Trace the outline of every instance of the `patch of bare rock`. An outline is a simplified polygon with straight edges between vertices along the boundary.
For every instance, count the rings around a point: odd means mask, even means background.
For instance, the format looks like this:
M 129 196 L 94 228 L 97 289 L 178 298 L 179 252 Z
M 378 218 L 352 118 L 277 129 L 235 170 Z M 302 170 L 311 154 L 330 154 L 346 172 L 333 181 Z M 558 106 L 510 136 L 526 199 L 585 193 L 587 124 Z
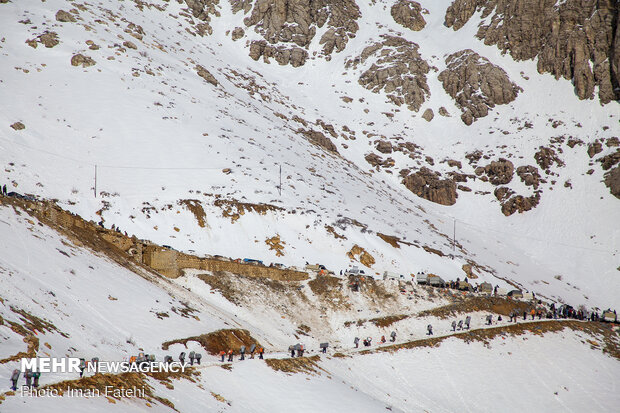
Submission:
M 514 169 L 513 163 L 509 160 L 501 158 L 499 160 L 490 162 L 489 164 L 483 167 L 479 167 L 475 169 L 475 173 L 477 176 L 486 175 L 481 178 L 484 182 L 488 180 L 492 185 L 501 185 L 508 184 L 512 180 Z
M 216 7 L 219 3 L 219 0 L 184 0 L 194 18 L 198 19 L 200 23 L 195 24 L 196 30 L 199 35 L 203 36 L 206 34 L 212 34 L 213 30 L 211 24 L 211 16 L 220 16 L 220 14 Z
M 426 76 L 430 69 L 429 65 L 421 56 L 418 51 L 419 45 L 396 36 L 383 35 L 382 40 L 367 47 L 363 50 L 360 56 L 345 63 L 345 68 L 356 68 L 359 64 L 363 64 L 368 61 L 372 63 L 370 67 L 362 73 L 358 81 L 365 88 L 377 93 L 383 90 L 390 101 L 398 106 L 405 104 L 411 111 L 418 111 L 425 100 L 430 94 Z
M 60 22 L 76 22 L 76 18 L 69 12 L 62 10 L 58 10 L 55 16 L 56 20 Z
M 424 199 L 443 205 L 452 205 L 456 203 L 457 194 L 456 189 L 456 185 L 454 181 L 450 179 L 441 179 L 440 174 L 424 167 L 419 170 L 410 174 L 403 179 L 403 183 L 411 192 Z
M 620 99 L 620 31 L 618 21 L 619 6 L 617 0 L 584 1 L 580 0 L 519 0 L 455 0 L 447 10 L 444 25 L 458 30 L 477 12 L 481 12 L 483 20 L 479 25 L 476 36 L 488 45 L 495 45 L 504 52 L 508 52 L 516 60 L 529 60 L 537 58 L 537 68 L 540 73 L 551 73 L 557 78 L 563 77 L 573 82 L 577 96 L 581 99 L 592 99 L 597 91 L 601 103 L 605 104 Z
M 339 52 L 344 49 L 349 39 L 354 37 L 359 28 L 357 21 L 362 15 L 354 0 L 320 0 L 310 2 L 306 0 L 264 0 L 248 1 L 232 0 L 234 14 L 240 11 L 250 15 L 243 20 L 246 27 L 253 27 L 265 40 L 251 43 L 250 56 L 255 60 L 266 53 L 274 57 L 280 64 L 303 65 L 307 57 L 307 50 L 318 30 L 326 25 L 327 30 L 323 34 L 319 42 L 322 47 L 321 53 L 329 59 L 329 55 L 334 51 Z M 306 55 L 301 60 L 302 50 Z
M 75 54 L 71 59 L 71 65 L 74 66 L 81 66 L 84 68 L 92 66 L 96 64 L 96 63 L 91 57 L 80 54 Z
M 325 136 L 322 132 L 311 129 L 307 130 L 301 128 L 296 131 L 300 133 L 308 139 L 312 143 L 325 149 L 326 151 L 338 154 L 338 151 L 336 146 L 329 137 Z
M 218 82 L 216 78 L 205 68 L 201 65 L 196 65 L 195 67 L 196 73 L 197 71 L 198 76 L 202 77 L 203 79 L 214 86 L 218 86 Z
M 427 23 L 421 13 L 428 13 L 428 11 L 422 8 L 418 2 L 410 0 L 398 0 L 391 8 L 391 14 L 395 22 L 414 31 L 421 31 Z
M 488 115 L 489 109 L 497 105 L 506 104 L 515 100 L 518 94 L 522 89 L 510 80 L 505 71 L 500 67 L 493 64 L 487 59 L 479 55 L 472 50 L 467 49 L 449 55 L 446 59 L 446 69 L 441 72 L 438 78 L 442 83 L 445 90 L 456 102 L 457 106 L 463 110 L 461 118 L 465 124 L 471 125 L 474 120 Z

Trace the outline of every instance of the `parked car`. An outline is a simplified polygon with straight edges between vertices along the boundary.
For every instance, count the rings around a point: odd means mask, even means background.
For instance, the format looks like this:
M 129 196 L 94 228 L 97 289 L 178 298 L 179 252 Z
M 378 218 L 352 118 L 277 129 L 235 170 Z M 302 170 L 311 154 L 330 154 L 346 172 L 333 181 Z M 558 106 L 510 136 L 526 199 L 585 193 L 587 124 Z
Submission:
M 522 291 L 518 290 L 515 289 L 508 292 L 507 296 L 511 297 L 514 299 L 521 299 L 523 298 L 523 294 Z

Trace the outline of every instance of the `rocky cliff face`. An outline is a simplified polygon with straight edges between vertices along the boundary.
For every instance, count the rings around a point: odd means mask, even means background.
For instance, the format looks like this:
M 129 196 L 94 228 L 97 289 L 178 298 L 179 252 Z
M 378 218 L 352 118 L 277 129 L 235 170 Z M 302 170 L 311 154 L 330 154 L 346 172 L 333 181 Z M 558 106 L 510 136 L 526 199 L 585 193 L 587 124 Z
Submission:
M 427 23 L 421 13 L 429 13 L 424 8 L 423 10 L 419 3 L 411 0 L 398 0 L 391 8 L 391 14 L 395 22 L 414 31 L 421 31 Z
M 468 126 L 477 118 L 483 117 L 488 114 L 488 110 L 498 104 L 507 104 L 515 99 L 521 88 L 511 81 L 505 71 L 498 66 L 494 65 L 487 59 L 468 49 L 449 55 L 446 59 L 447 68 L 441 72 L 438 78 L 442 83 L 445 90 L 456 102 L 463 112 L 461 118 Z
M 251 57 L 256 60 L 262 55 L 273 55 L 280 64 L 290 63 L 294 66 L 304 65 L 307 55 L 306 50 L 316 34 L 317 28 L 321 28 L 327 25 L 327 30 L 322 36 L 320 40 L 323 55 L 328 57 L 333 51 L 340 52 L 344 49 L 349 39 L 354 37 L 359 27 L 356 21 L 361 15 L 358 7 L 354 1 L 350 0 L 339 1 L 325 0 L 314 1 L 304 0 L 256 0 L 255 2 L 234 0 L 232 4 L 234 13 L 241 11 L 251 14 L 243 20 L 246 27 L 254 27 L 256 32 L 262 35 L 265 41 L 252 43 Z
M 345 68 L 356 68 L 358 64 L 363 64 L 368 61 L 372 63 L 370 67 L 362 73 L 359 79 L 359 83 L 366 88 L 376 93 L 382 90 L 393 103 L 399 106 L 405 104 L 410 110 L 418 111 L 430 92 L 427 82 L 426 75 L 430 69 L 429 65 L 419 54 L 417 44 L 395 36 L 383 35 L 383 40 L 365 48 L 359 57 L 346 61 Z
M 618 0 L 567 0 L 563 1 L 549 0 L 455 0 L 446 12 L 445 25 L 458 30 L 477 12 L 481 12 L 485 21 L 479 25 L 477 36 L 488 45 L 494 44 L 504 52 L 509 52 L 515 60 L 526 60 L 538 58 L 538 71 L 571 80 L 580 99 L 589 99 L 594 97 L 596 86 L 601 103 L 606 104 L 613 100 L 620 100 L 620 45 L 618 23 Z
M 404 178 L 403 183 L 408 189 L 420 197 L 442 205 L 452 205 L 456 203 L 457 194 L 456 189 L 456 185 L 454 181 L 450 179 L 441 179 L 439 174 L 423 166 L 420 170 Z

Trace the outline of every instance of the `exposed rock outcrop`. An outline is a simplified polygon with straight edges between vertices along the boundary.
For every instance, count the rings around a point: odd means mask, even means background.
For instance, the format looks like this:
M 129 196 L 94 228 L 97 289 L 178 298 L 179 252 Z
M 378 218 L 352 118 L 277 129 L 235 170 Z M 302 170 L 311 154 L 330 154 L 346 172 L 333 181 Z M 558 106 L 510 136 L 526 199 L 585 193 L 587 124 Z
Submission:
M 272 57 L 281 65 L 286 65 L 290 63 L 293 67 L 298 67 L 304 65 L 308 57 L 307 51 L 301 48 L 297 47 L 288 48 L 283 46 L 274 46 L 270 45 L 265 41 L 253 41 L 250 46 L 250 52 L 249 56 L 254 60 L 258 60 L 262 55 L 264 62 L 269 63 L 269 58 Z
M 389 168 L 394 166 L 395 162 L 393 158 L 389 157 L 385 160 L 378 155 L 374 153 L 370 153 L 365 156 L 365 160 L 374 167 L 378 168 L 379 167 Z
M 274 48 L 283 54 L 286 49 L 302 50 L 308 54 L 306 50 L 315 36 L 318 28 L 327 27 L 319 42 L 323 46 L 322 55 L 330 55 L 335 49 L 338 53 L 344 49 L 349 39 L 354 37 L 359 28 L 357 21 L 361 15 L 358 7 L 353 0 L 320 0 L 316 1 L 302 0 L 256 0 L 251 10 L 250 16 L 244 19 L 244 24 L 248 27 L 253 27 L 270 44 L 279 46 L 263 46 L 263 49 Z M 243 11 L 247 14 L 250 10 L 248 2 L 235 0 L 233 4 L 233 12 Z M 305 63 L 305 59 L 294 59 L 301 65 Z
M 391 14 L 395 22 L 414 31 L 420 31 L 426 26 L 426 22 L 422 15 L 423 10 L 421 6 L 418 2 L 410 0 L 398 0 L 391 8 Z M 424 10 L 426 14 L 429 11 Z
M 606 186 L 610 189 L 611 194 L 620 199 L 620 165 L 614 168 L 604 175 L 605 177 L 604 181 Z
M 62 10 L 58 10 L 55 16 L 56 20 L 60 22 L 76 22 L 76 18 L 69 12 Z
M 446 59 L 447 68 L 441 72 L 438 78 L 442 83 L 445 90 L 456 102 L 463 112 L 462 119 L 468 126 L 476 119 L 487 115 L 489 108 L 493 108 L 495 105 L 506 104 L 513 101 L 522 89 L 511 81 L 503 69 L 493 64 L 487 59 L 469 49 L 450 54 Z
M 529 165 L 519 166 L 516 170 L 517 175 L 519 176 L 526 186 L 531 186 L 535 189 L 538 189 L 540 182 L 540 175 L 537 168 L 533 166 Z
M 424 112 L 422 116 L 422 118 L 429 122 L 434 118 L 434 113 L 432 109 L 431 108 L 427 108 Z
M 184 0 L 192 14 L 193 17 L 201 21 L 202 23 L 197 24 L 197 32 L 201 35 L 208 34 L 212 34 L 213 30 L 210 24 L 212 15 L 219 17 L 220 14 L 216 7 L 219 3 L 219 0 Z
M 296 131 L 303 135 L 311 142 L 316 145 L 321 147 L 330 152 L 338 154 L 337 146 L 332 142 L 330 138 L 325 136 L 322 132 L 313 130 L 305 130 L 301 128 Z
M 590 158 L 592 158 L 597 154 L 603 151 L 602 145 L 600 141 L 596 141 L 588 145 L 588 147 L 587 152 Z
M 91 66 L 95 65 L 96 63 L 91 57 L 80 54 L 75 54 L 71 59 L 71 65 L 74 66 L 80 66 L 80 65 L 85 68 Z
M 11 128 L 17 131 L 25 129 L 25 125 L 21 122 L 19 121 L 10 125 Z
M 422 58 L 418 52 L 418 45 L 399 37 L 383 35 L 383 40 L 365 48 L 359 57 L 345 63 L 346 68 L 356 68 L 358 64 L 363 64 L 370 60 L 373 64 L 362 73 L 359 79 L 359 83 L 366 88 L 376 93 L 383 90 L 391 101 L 398 106 L 405 104 L 410 110 L 418 111 L 430 92 L 427 82 L 426 75 L 430 69 L 429 65 Z
M 457 194 L 455 182 L 450 179 L 441 179 L 439 174 L 423 166 L 419 171 L 409 175 L 404 178 L 403 183 L 408 189 L 418 196 L 433 202 L 443 205 L 452 205 L 456 203 Z
M 236 27 L 231 33 L 231 37 L 233 41 L 235 41 L 241 38 L 245 35 L 245 31 L 240 27 Z
M 597 1 L 567 0 L 562 1 L 550 0 L 455 0 L 446 12 L 445 25 L 458 31 L 478 10 L 484 19 L 480 24 L 476 36 L 481 39 L 488 45 L 494 44 L 504 52 L 509 52 L 515 60 L 527 60 L 538 58 L 537 65 L 539 73 L 548 72 L 558 78 L 562 77 L 573 82 L 576 93 L 580 99 L 593 99 L 597 86 L 600 101 L 604 104 L 614 100 L 620 100 L 620 30 L 618 26 L 618 0 L 601 0 Z
M 516 212 L 522 213 L 530 210 L 537 206 L 540 200 L 540 193 L 537 191 L 534 195 L 527 197 L 520 195 L 516 195 L 512 197 L 502 204 L 502 212 L 505 216 L 509 216 Z
M 549 169 L 554 163 L 559 166 L 563 166 L 564 162 L 558 157 L 554 149 L 547 147 L 541 146 L 538 152 L 535 153 L 534 157 L 539 167 L 547 173 L 549 173 Z
M 475 172 L 478 176 L 485 174 L 492 185 L 501 185 L 508 184 L 512 179 L 514 170 L 514 166 L 512 162 L 501 157 L 498 161 L 493 161 L 484 167 L 480 167 L 476 168 Z
M 202 77 L 203 79 L 214 86 L 218 86 L 218 82 L 216 78 L 205 68 L 201 65 L 196 65 L 195 67 L 196 73 L 197 71 L 198 76 Z

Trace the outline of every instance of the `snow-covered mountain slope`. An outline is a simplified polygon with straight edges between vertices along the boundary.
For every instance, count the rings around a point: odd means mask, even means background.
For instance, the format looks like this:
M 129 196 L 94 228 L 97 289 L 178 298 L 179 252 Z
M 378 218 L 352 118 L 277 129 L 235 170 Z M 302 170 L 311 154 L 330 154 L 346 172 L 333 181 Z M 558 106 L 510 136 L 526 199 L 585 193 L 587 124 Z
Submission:
M 540 410 L 551 411 L 581 410 L 610 411 L 620 401 L 613 382 L 620 372 L 617 331 L 599 323 L 548 321 L 511 324 L 507 320 L 484 326 L 485 312 L 472 312 L 471 331 L 450 336 L 450 320 L 431 315 L 411 317 L 414 313 L 450 302 L 450 298 L 420 286 L 407 286 L 412 298 L 399 294 L 398 284 L 384 283 L 358 293 L 336 288 L 323 290 L 312 283 L 321 277 L 300 283 L 304 287 L 238 277 L 227 294 L 199 278 L 196 271 L 171 281 L 129 262 L 112 261 L 111 256 L 80 246 L 80 241 L 52 229 L 20 207 L 0 206 L 0 322 L 0 376 L 8 378 L 22 356 L 99 358 L 103 361 L 123 360 L 142 351 L 162 359 L 165 355 L 193 351 L 203 352 L 203 363 L 186 376 L 165 378 L 146 376 L 140 381 L 114 380 L 113 387 L 136 382 L 150 390 L 146 397 L 75 397 L 66 392 L 64 397 L 36 397 L 3 391 L 0 395 L 0 409 L 8 412 L 28 410 L 101 412 L 106 411 L 171 411 L 170 402 L 178 412 L 227 411 L 233 412 L 304 411 L 401 411 L 405 412 L 494 411 L 499 407 L 504 411 Z M 258 359 L 234 362 L 223 367 L 216 356 L 209 354 L 195 341 L 163 347 L 165 342 L 208 333 L 221 328 L 243 328 L 265 345 L 267 362 Z M 42 374 L 41 386 L 89 388 L 72 373 Z M 287 359 L 287 347 L 297 340 L 305 344 L 310 358 Z M 363 319 L 398 314 L 410 315 L 385 327 Z M 353 336 L 372 337 L 375 342 L 368 353 L 352 347 Z M 399 332 L 392 348 L 377 343 L 381 334 L 388 336 L 390 329 Z M 330 342 L 328 354 L 317 354 L 320 341 Z M 430 340 L 425 334 L 427 322 L 435 325 L 435 336 Z M 92 377 L 88 372 L 86 380 L 105 383 L 106 375 Z M 395 292 L 396 297 L 379 300 L 380 289 L 387 293 Z
M 11 190 L 59 200 L 60 204 L 85 217 L 180 250 L 260 259 L 292 265 L 318 261 L 336 270 L 350 265 L 349 251 L 358 244 L 376 261 L 363 260 L 372 272 L 392 270 L 408 274 L 427 269 L 451 280 L 464 275 L 461 266 L 470 262 L 481 279 L 505 286 L 503 279 L 551 298 L 592 307 L 617 306 L 618 272 L 618 202 L 602 182 L 605 171 L 589 158 L 586 147 L 596 142 L 602 147 L 595 159 L 614 153 L 613 138 L 618 136 L 618 104 L 576 99 L 569 82 L 538 74 L 534 61 L 517 61 L 475 38 L 478 13 L 457 31 L 443 25 L 447 1 L 421 1 L 426 26 L 416 33 L 394 22 L 388 2 L 359 3 L 358 30 L 341 52 L 314 55 L 327 23 L 308 45 L 308 59 L 300 68 L 249 58 L 250 42 L 262 37 L 250 27 L 241 39 L 233 40 L 230 31 L 243 24 L 243 12 L 233 13 L 230 3 L 193 2 L 218 11 L 205 20 L 191 16 L 184 2 L 103 1 L 93 5 L 57 0 L 42 2 L 9 2 L 2 5 L 1 81 L 3 178 Z M 394 105 L 383 90 L 376 94 L 357 83 L 361 72 L 369 70 L 372 58 L 359 66 L 347 66 L 386 33 L 419 45 L 418 53 L 430 68 L 425 76 L 429 91 L 418 112 Z M 460 110 L 437 78 L 447 67 L 445 56 L 468 48 L 503 69 L 521 90 L 513 102 L 490 108 L 489 114 L 467 127 L 459 117 Z M 444 206 L 415 196 L 400 180 L 425 166 L 455 180 L 456 205 Z M 516 174 L 501 188 L 474 171 L 503 157 L 517 166 L 537 166 L 535 156 L 542 146 L 547 147 L 535 187 L 525 185 Z M 372 168 L 366 159 L 373 153 L 385 161 L 386 155 L 375 150 L 378 139 L 408 148 L 390 153 L 390 162 Z M 231 218 L 238 208 L 220 200 L 277 206 L 262 214 L 249 210 L 238 219 Z M 519 208 L 514 196 L 533 197 L 539 193 L 534 209 L 506 217 L 501 211 Z M 452 260 L 420 249 L 425 245 L 450 255 L 455 225 L 458 245 Z M 182 200 L 196 200 L 206 217 L 201 224 Z M 419 115 L 429 109 L 438 113 L 441 107 L 451 116 L 436 115 L 430 123 Z M 377 236 L 378 232 L 407 242 L 396 248 Z M 279 235 L 282 256 L 265 242 Z M 208 22 L 213 34 L 197 35 L 199 25 Z M 470 163 L 465 156 L 481 150 L 482 159 Z M 508 195 L 498 203 L 498 189 Z

